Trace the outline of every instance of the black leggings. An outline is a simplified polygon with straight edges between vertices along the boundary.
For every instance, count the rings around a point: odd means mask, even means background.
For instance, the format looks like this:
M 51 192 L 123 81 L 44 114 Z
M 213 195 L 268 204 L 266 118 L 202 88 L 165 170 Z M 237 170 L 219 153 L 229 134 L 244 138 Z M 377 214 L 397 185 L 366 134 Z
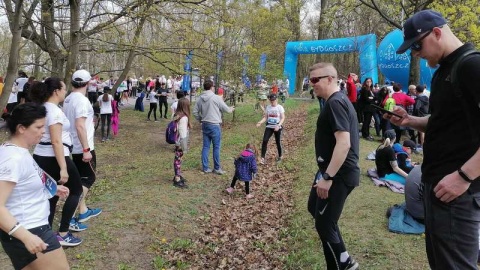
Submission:
M 155 122 L 157 120 L 157 116 L 156 112 L 157 108 L 157 104 L 156 102 L 154 103 L 151 102 L 150 105 L 150 109 L 148 113 L 148 117 L 147 115 L 148 120 L 150 120 L 150 116 L 152 111 L 153 111 L 154 115 Z
M 283 127 L 276 131 L 275 132 L 274 128 L 266 128 L 264 134 L 262 143 L 261 156 L 263 158 L 265 158 L 268 142 L 270 138 L 274 133 L 275 135 L 275 140 L 279 157 L 282 157 L 281 135 L 283 128 Z
M 167 118 L 168 105 L 167 98 L 166 96 L 160 96 L 159 99 L 159 107 L 160 117 L 161 119 L 162 115 L 166 118 Z M 162 114 L 162 108 L 164 105 L 164 114 Z
M 249 194 L 250 189 L 249 188 L 249 183 L 251 182 L 247 181 L 243 181 L 245 184 L 245 190 L 246 194 Z M 236 183 L 238 179 L 239 178 L 235 175 L 232 180 L 230 187 L 233 188 L 234 188 Z
M 62 212 L 62 215 L 60 223 L 59 232 L 68 232 L 70 221 L 74 214 L 79 202 L 83 190 L 80 178 L 80 175 L 75 165 L 70 157 L 66 156 L 65 159 L 69 176 L 68 181 L 63 185 L 69 188 L 69 195 L 65 201 Z M 56 157 L 46 157 L 35 155 L 32 156 L 41 169 L 42 169 L 56 180 L 60 180 L 60 168 L 56 159 Z M 50 214 L 48 218 L 50 226 L 52 226 L 54 218 L 57 203 L 59 199 L 59 196 L 54 196 L 49 200 L 50 204 Z
M 106 120 L 107 126 L 107 135 L 106 137 L 109 137 L 110 130 L 111 124 L 111 118 L 112 114 L 101 114 L 101 130 L 102 138 L 105 138 L 105 120 Z

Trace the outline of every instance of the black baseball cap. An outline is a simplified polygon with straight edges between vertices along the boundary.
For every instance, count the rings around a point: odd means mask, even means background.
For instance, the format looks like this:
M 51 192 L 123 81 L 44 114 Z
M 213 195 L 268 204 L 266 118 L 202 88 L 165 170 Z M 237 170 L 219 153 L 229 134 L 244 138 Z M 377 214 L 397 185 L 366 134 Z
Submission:
M 413 16 L 406 20 L 403 26 L 403 31 L 404 41 L 395 53 L 401 54 L 408 50 L 412 44 L 420 38 L 422 34 L 426 33 L 430 31 L 435 27 L 439 27 L 448 23 L 446 21 L 440 13 L 432 10 L 423 10 L 416 13 Z
M 272 100 L 270 101 L 275 100 L 277 99 L 277 95 L 275 94 L 270 94 L 268 98 L 270 99 L 268 100 Z

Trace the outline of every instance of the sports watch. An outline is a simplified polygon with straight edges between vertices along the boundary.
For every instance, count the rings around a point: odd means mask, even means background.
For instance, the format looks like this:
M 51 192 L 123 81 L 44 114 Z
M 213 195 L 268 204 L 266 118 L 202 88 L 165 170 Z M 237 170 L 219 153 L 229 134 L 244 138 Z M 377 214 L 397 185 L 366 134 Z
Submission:
M 333 177 L 332 177 L 327 173 L 326 172 L 322 174 L 322 178 L 325 180 L 333 180 Z

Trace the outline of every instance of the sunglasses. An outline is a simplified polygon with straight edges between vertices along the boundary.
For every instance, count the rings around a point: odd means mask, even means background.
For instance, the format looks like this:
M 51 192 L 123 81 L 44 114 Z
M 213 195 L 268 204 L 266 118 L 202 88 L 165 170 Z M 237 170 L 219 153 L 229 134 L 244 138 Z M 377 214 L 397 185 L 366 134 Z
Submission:
M 309 79 L 312 84 L 316 84 L 317 83 L 322 79 L 330 77 L 334 77 L 333 76 L 327 75 L 323 76 L 315 77 L 312 77 Z
M 411 44 L 410 49 L 416 51 L 420 51 L 422 48 L 422 42 L 423 44 L 422 40 L 426 38 L 432 31 L 432 30 L 429 31 L 423 36 L 418 40 Z

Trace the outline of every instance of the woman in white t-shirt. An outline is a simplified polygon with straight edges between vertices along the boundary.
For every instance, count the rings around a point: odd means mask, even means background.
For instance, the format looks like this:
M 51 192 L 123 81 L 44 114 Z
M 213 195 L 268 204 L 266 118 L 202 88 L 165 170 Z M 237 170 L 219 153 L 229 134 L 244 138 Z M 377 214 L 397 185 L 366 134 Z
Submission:
M 63 206 L 58 233 L 60 243 L 65 246 L 77 246 L 83 241 L 73 236 L 69 231 L 82 231 L 86 229 L 86 225 L 78 223 L 72 219 L 81 197 L 83 191 L 82 189 L 81 178 L 77 168 L 70 157 L 70 150 L 72 147 L 72 138 L 69 130 L 71 124 L 63 112 L 59 107 L 59 103 L 64 101 L 66 94 L 66 86 L 59 78 L 51 77 L 42 82 L 36 82 L 31 86 L 30 95 L 32 101 L 44 105 L 47 111 L 46 120 L 46 130 L 40 141 L 36 146 L 33 153 L 33 157 L 39 166 L 59 183 L 69 188 L 70 193 Z M 58 200 L 58 196 L 54 196 L 50 201 L 50 207 L 49 224 L 52 226 Z
M 98 101 L 100 105 L 101 125 L 102 142 L 108 141 L 111 125 L 111 120 L 113 111 L 112 106 L 113 97 L 109 92 L 111 91 L 106 89 L 104 94 L 98 97 L 97 101 Z M 105 137 L 105 134 L 105 121 L 107 125 L 107 133 Z
M 56 185 L 47 185 L 48 179 L 29 153 L 30 148 L 39 142 L 45 130 L 45 117 L 47 113 L 44 106 L 33 103 L 27 103 L 17 106 L 7 120 L 7 126 L 11 136 L 8 141 L 0 146 L 0 241 L 5 252 L 9 257 L 15 269 L 68 269 L 69 265 L 65 254 L 51 227 L 48 223 L 49 209 L 48 199 L 54 194 L 64 197 L 68 195 L 68 188 L 59 185 L 56 189 L 47 189 Z
M 267 105 L 265 109 L 263 118 L 256 124 L 257 127 L 266 122 L 266 126 L 263 138 L 262 144 L 261 155 L 261 159 L 260 163 L 265 165 L 265 157 L 267 149 L 268 142 L 272 135 L 275 134 L 275 140 L 278 152 L 277 161 L 281 161 L 282 157 L 281 135 L 283 128 L 283 124 L 285 120 L 285 111 L 282 105 L 279 105 L 277 101 L 277 96 L 278 95 L 274 94 L 269 95 L 270 105 Z

